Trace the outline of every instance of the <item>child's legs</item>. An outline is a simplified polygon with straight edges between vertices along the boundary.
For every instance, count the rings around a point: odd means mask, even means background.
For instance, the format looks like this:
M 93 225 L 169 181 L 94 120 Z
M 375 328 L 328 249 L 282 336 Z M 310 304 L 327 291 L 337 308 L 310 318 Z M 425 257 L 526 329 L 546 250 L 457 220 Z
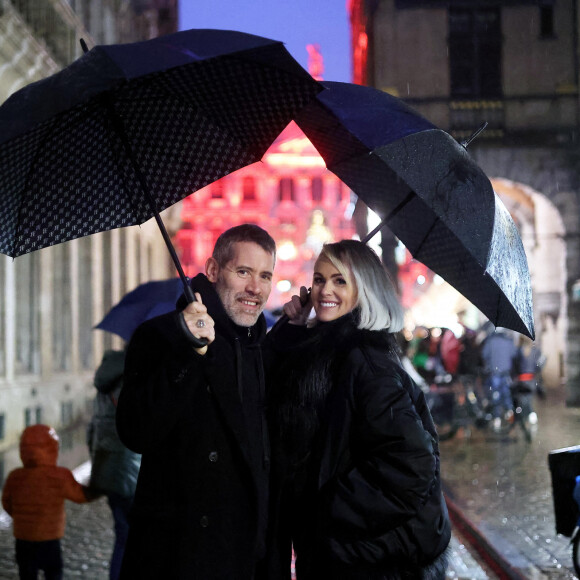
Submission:
M 43 570 L 45 575 L 45 580 L 61 580 L 63 567 L 61 551 L 60 540 L 54 540 L 42 542 L 30 542 L 16 539 L 16 560 L 18 565 L 20 580 L 37 580 L 39 570 Z
M 42 542 L 44 545 L 42 549 L 42 563 L 40 567 L 45 572 L 45 580 L 62 580 L 63 576 L 63 564 L 60 540 L 51 540 L 53 541 Z
M 37 548 L 38 542 L 32 542 L 16 539 L 15 544 L 15 550 L 16 560 L 18 567 L 20 580 L 37 580 L 39 568 L 37 558 Z

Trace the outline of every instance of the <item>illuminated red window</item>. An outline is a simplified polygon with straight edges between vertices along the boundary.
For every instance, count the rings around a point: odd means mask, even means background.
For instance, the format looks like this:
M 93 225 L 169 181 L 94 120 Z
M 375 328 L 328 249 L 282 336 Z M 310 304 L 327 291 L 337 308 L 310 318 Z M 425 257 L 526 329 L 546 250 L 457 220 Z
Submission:
M 279 182 L 279 201 L 295 201 L 295 195 L 294 180 L 291 178 L 282 178 Z

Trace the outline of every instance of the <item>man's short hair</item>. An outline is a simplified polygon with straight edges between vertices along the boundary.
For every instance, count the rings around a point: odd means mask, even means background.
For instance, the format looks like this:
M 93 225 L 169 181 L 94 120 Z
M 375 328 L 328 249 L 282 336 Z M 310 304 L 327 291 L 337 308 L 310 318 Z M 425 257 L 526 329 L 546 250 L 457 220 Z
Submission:
M 233 244 L 240 242 L 252 242 L 257 244 L 265 251 L 273 256 L 275 263 L 276 257 L 276 245 L 274 239 L 262 228 L 254 224 L 243 224 L 233 227 L 223 232 L 216 241 L 212 255 L 220 267 L 224 267 L 234 256 L 234 251 Z

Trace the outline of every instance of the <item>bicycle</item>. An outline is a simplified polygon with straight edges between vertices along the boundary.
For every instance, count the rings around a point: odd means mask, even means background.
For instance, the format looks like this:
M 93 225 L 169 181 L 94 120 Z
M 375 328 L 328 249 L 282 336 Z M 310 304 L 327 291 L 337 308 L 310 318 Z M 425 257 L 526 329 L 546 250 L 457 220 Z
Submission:
M 526 441 L 530 443 L 537 429 L 537 415 L 532 406 L 533 391 L 526 383 L 520 382 L 513 383 L 510 388 L 513 403 L 511 408 L 502 410 L 498 416 L 494 418 L 492 402 L 486 399 L 479 400 L 470 381 L 462 380 L 454 381 L 451 375 L 436 376 L 426 396 L 431 413 L 437 429 L 439 440 L 444 441 L 452 439 L 462 428 L 465 436 L 470 437 L 472 427 L 479 429 L 491 428 L 496 435 L 503 436 L 508 435 L 517 425 L 521 428 Z
M 470 437 L 472 425 L 481 430 L 486 427 L 491 417 L 482 408 L 470 382 L 461 380 L 455 382 L 450 374 L 435 377 L 426 396 L 431 413 L 438 432 L 439 439 L 443 441 L 453 438 L 462 428 L 465 435 Z
M 517 381 L 511 386 L 511 390 L 513 402 L 513 413 L 514 420 L 510 431 L 518 424 L 523 431 L 526 442 L 530 443 L 537 430 L 538 417 L 533 407 L 533 394 L 535 389 L 531 388 L 529 384 Z

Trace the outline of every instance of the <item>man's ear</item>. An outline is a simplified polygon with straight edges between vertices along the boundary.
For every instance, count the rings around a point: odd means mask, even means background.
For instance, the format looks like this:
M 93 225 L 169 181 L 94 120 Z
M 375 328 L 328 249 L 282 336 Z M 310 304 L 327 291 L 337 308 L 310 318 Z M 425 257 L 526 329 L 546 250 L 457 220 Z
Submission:
M 219 270 L 219 266 L 217 262 L 213 257 L 209 257 L 206 262 L 205 267 L 206 275 L 208 279 L 211 283 L 216 283 L 217 281 Z

